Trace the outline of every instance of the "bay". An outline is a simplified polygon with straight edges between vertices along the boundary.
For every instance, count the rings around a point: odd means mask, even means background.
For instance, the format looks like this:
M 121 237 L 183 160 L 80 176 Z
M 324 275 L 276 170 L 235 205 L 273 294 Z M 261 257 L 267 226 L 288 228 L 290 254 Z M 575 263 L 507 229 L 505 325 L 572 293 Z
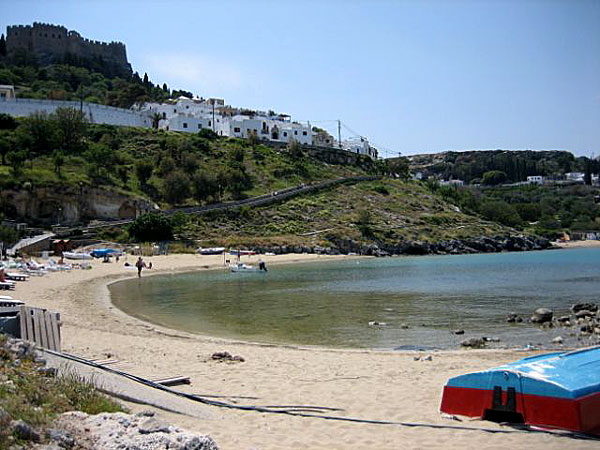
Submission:
M 568 345 L 579 344 L 568 330 L 558 328 L 547 330 L 531 324 L 508 324 L 505 320 L 507 313 L 514 312 L 528 318 L 537 307 L 550 307 L 558 315 L 567 313 L 573 302 L 600 302 L 600 248 L 581 248 L 577 249 L 514 253 L 360 259 L 270 266 L 269 273 L 231 273 L 225 270 L 197 272 L 147 277 L 115 283 L 109 287 L 113 303 L 128 314 L 166 327 L 200 334 L 266 343 L 314 345 L 344 348 L 456 348 L 464 338 L 485 336 L 500 338 L 499 347 L 519 347 L 529 344 L 546 348 L 554 336 L 562 335 Z M 466 334 L 457 336 L 451 332 L 456 329 L 464 329 Z M 381 326 L 370 326 L 369 322 L 386 323 Z

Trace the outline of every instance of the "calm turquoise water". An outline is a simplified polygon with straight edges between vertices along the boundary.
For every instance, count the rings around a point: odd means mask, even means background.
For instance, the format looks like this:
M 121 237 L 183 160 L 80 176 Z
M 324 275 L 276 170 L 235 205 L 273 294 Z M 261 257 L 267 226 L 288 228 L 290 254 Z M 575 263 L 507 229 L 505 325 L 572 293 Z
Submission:
M 572 303 L 583 301 L 600 302 L 600 248 L 517 253 L 447 256 L 403 257 L 273 266 L 267 274 L 250 273 L 242 274 L 219 271 L 149 277 L 115 283 L 110 288 L 114 304 L 129 314 L 160 325 L 196 333 L 261 342 L 365 348 L 429 347 L 442 348 L 456 347 L 462 339 L 473 336 L 491 336 L 501 338 L 501 346 L 548 345 L 552 338 L 560 334 L 568 340 L 568 333 L 563 330 L 543 330 L 527 324 L 510 325 L 505 322 L 506 313 L 516 312 L 528 317 L 537 307 L 550 307 L 558 314 L 567 312 Z M 386 322 L 385 328 L 369 327 L 369 321 Z M 466 330 L 465 336 L 455 336 L 450 331 L 459 328 Z

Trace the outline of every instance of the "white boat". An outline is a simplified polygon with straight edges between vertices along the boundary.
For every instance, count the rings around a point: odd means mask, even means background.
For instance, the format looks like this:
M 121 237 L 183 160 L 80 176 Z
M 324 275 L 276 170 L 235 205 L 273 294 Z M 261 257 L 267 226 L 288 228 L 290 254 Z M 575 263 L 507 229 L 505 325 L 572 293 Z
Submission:
M 0 307 L 5 308 L 9 308 L 14 307 L 21 306 L 25 304 L 26 303 L 20 300 L 8 299 L 0 299 Z
M 233 272 L 265 272 L 266 274 L 267 270 L 266 266 L 264 263 L 260 263 L 258 267 L 256 266 L 249 265 L 244 263 L 238 263 L 234 264 L 230 264 L 230 270 Z
M 219 255 L 224 253 L 225 251 L 225 247 L 215 247 L 211 248 L 198 248 L 196 252 L 202 255 Z
M 88 260 L 92 259 L 92 255 L 88 253 L 78 252 L 63 252 L 64 259 L 65 258 L 75 260 Z

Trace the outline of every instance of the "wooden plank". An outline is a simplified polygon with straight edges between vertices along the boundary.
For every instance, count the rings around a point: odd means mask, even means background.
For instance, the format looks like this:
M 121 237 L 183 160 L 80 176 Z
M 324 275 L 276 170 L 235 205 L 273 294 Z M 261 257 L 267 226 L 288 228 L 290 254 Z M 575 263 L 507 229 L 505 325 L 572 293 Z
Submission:
M 54 344 L 55 346 L 54 351 L 61 352 L 61 346 L 60 323 L 60 313 L 50 313 L 51 317 L 51 324 L 52 332 L 54 336 Z
M 38 345 L 43 346 L 41 347 L 47 348 L 47 340 L 45 335 L 42 339 L 41 330 L 41 316 L 42 312 L 37 308 L 33 310 L 33 314 L 34 342 Z
M 47 348 L 51 350 L 55 350 L 55 342 L 54 335 L 51 324 L 51 313 L 47 311 L 44 311 L 42 317 L 42 327 L 44 331 L 47 338 Z
M 46 325 L 48 323 L 46 322 L 47 316 L 47 311 L 42 310 L 39 311 L 40 321 L 40 333 L 42 345 L 45 348 L 52 350 L 53 345 L 53 341 L 50 337 L 51 333 Z
M 27 307 L 22 305 L 19 309 L 20 327 L 20 335 L 21 339 L 25 340 L 26 338 L 27 331 L 26 324 L 26 311 Z
M 24 339 L 29 341 L 33 341 L 34 339 L 33 325 L 32 308 L 28 307 L 25 308 L 26 314 L 25 313 L 26 323 L 26 333 Z
M 153 380 L 154 383 L 159 384 L 166 386 L 170 386 L 184 384 L 191 384 L 190 377 L 176 376 L 167 378 Z
M 99 359 L 97 360 L 91 360 L 96 364 L 101 365 L 105 365 L 116 364 L 120 362 L 120 360 L 116 359 Z

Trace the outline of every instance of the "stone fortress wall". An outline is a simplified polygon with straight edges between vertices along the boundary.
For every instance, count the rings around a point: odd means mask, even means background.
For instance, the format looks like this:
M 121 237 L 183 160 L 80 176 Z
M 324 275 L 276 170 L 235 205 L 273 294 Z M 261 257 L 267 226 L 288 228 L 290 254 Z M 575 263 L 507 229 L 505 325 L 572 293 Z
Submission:
M 107 43 L 83 38 L 77 31 L 69 31 L 63 26 L 34 22 L 33 25 L 16 25 L 7 27 L 6 46 L 8 55 L 12 55 L 21 50 L 36 54 L 41 63 L 61 62 L 68 56 L 92 60 L 99 60 L 119 68 L 122 74 L 131 74 L 132 70 L 127 60 L 125 44 L 118 42 Z

